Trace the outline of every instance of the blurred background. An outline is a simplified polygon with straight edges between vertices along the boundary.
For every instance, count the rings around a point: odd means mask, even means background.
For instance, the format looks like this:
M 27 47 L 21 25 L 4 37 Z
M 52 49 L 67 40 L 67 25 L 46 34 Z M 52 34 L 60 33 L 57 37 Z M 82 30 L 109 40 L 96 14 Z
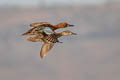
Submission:
M 57 80 L 120 80 L 120 0 L 0 0 L 0 80 Z M 39 56 L 40 50 L 42 43 L 33 43 L 26 40 L 27 36 L 22 36 L 20 35 L 30 29 L 29 24 L 35 22 L 44 22 L 44 21 L 52 24 L 56 24 L 62 22 L 67 22 L 74 25 L 76 27 L 57 30 L 58 33 L 64 30 L 70 30 L 77 33 L 77 36 L 71 36 L 61 37 L 60 40 L 64 44 L 57 43 L 54 47 L 45 58 L 41 60 Z

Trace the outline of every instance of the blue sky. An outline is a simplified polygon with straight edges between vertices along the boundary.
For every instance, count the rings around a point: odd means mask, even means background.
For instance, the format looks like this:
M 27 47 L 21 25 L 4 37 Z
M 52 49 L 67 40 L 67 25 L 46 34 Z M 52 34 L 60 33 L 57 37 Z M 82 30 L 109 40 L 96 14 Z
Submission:
M 37 5 L 41 3 L 48 5 L 54 5 L 54 3 L 59 3 L 60 5 L 60 3 L 64 4 L 62 3 L 67 4 L 74 4 L 78 3 L 85 4 L 97 4 L 106 2 L 108 0 L 0 0 L 0 5 L 8 4 L 9 5 L 15 4 L 16 5 Z M 109 1 L 110 1 L 111 0 L 109 0 Z

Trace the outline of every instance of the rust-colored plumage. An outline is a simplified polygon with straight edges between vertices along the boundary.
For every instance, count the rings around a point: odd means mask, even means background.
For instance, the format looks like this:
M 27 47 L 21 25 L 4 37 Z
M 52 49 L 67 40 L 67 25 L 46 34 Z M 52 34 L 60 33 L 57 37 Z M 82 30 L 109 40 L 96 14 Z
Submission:
M 35 33 L 39 30 L 42 30 L 46 28 L 47 27 L 49 27 L 53 32 L 57 29 L 69 27 L 73 27 L 75 25 L 71 25 L 66 22 L 63 22 L 56 25 L 52 25 L 47 22 L 41 22 L 37 23 L 34 23 L 30 24 L 30 27 L 34 27 L 33 28 L 29 30 L 25 33 L 22 35 L 32 35 L 37 34 Z
M 53 25 L 47 22 L 40 22 L 38 23 L 33 23 L 29 25 L 32 27 L 38 27 L 44 29 L 42 28 L 48 27 L 53 31 L 57 29 L 69 27 L 71 27 L 75 25 L 71 25 L 66 22 L 63 22 L 56 25 Z

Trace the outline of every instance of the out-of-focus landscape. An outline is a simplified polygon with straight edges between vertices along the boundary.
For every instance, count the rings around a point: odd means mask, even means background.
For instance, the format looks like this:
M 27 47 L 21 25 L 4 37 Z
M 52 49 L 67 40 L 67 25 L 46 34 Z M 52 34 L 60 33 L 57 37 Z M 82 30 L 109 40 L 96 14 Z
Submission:
M 0 80 L 39 80 L 76 80 L 119 80 L 120 78 L 120 22 L 120 2 L 109 2 L 108 0 L 108 3 L 80 5 L 81 4 L 61 5 L 56 5 L 50 6 L 52 5 L 45 6 L 45 3 L 41 5 L 35 6 L 26 6 L 10 5 L 4 4 L 6 5 L 0 5 Z M 60 32 L 66 30 L 70 30 L 77 33 L 79 35 L 75 36 L 69 36 L 59 38 L 61 39 L 59 40 L 63 42 L 62 44 L 58 43 L 54 46 L 54 47 L 45 58 L 41 60 L 39 55 L 41 46 L 42 46 L 42 43 L 35 43 L 29 42 L 26 40 L 27 36 L 21 36 L 21 34 L 25 32 L 29 29 L 30 29 L 29 24 L 35 22 L 44 22 L 44 21 L 52 24 L 56 24 L 60 22 L 67 22 L 75 25 L 75 27 L 71 28 L 67 28 L 58 30 L 55 32 Z

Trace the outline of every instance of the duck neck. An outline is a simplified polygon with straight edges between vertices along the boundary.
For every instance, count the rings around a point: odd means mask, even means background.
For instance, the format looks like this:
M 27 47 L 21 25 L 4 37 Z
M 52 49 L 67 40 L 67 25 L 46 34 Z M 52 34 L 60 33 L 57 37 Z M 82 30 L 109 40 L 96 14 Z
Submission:
M 56 34 L 57 38 L 62 37 L 64 35 L 62 33 L 58 33 Z
M 58 24 L 53 27 L 57 28 L 65 28 L 63 27 L 65 26 Z
M 51 26 L 53 27 L 50 27 L 53 31 L 57 29 L 57 27 L 55 26 Z

